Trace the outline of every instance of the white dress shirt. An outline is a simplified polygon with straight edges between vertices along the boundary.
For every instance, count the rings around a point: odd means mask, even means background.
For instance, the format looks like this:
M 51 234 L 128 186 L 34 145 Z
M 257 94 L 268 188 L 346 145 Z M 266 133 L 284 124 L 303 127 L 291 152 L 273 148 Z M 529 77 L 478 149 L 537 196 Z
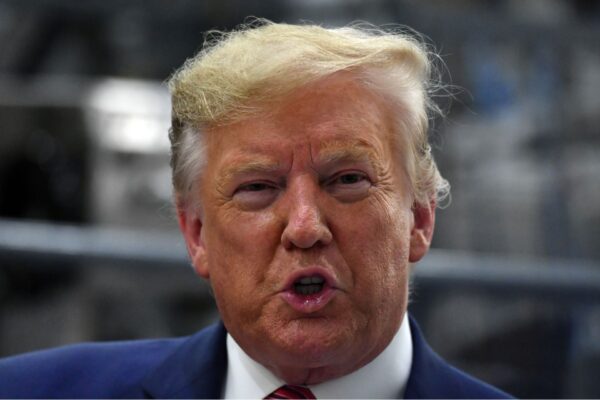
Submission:
M 369 363 L 358 370 L 342 377 L 309 387 L 317 399 L 338 398 L 395 398 L 403 395 L 410 373 L 412 362 L 412 339 L 407 315 L 405 314 L 401 327 L 385 350 Z M 224 398 L 231 398 L 262 399 L 285 383 L 262 365 L 250 358 L 228 333 L 227 340 L 228 365 L 224 391 Z

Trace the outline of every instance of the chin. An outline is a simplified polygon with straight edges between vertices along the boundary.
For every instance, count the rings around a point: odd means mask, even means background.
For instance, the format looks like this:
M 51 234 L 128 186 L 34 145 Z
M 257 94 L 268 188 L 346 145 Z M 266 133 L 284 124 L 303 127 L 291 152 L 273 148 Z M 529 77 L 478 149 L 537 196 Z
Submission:
M 347 357 L 349 350 L 356 345 L 357 335 L 352 333 L 348 326 L 342 326 L 328 318 L 302 318 L 291 321 L 272 338 L 281 352 L 294 360 L 297 365 L 301 364 L 307 368 L 317 368 L 328 364 L 335 360 Z
M 270 338 L 275 342 L 271 343 L 276 350 L 273 355 L 277 358 L 269 360 L 272 371 L 286 382 L 292 384 L 313 385 L 345 375 L 355 370 L 363 364 L 364 349 L 356 345 L 362 338 L 351 335 L 344 334 L 343 330 L 334 335 L 330 332 L 324 332 L 317 329 L 313 326 L 301 329 L 285 336 Z

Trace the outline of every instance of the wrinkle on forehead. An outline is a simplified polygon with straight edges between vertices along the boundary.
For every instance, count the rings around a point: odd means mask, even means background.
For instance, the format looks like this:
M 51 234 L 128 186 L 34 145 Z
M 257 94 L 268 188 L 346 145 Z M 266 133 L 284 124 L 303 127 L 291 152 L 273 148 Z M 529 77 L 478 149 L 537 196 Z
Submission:
M 336 164 L 346 162 L 368 162 L 374 165 L 378 165 L 384 155 L 368 141 L 362 138 L 354 137 L 347 137 L 340 139 L 326 140 L 317 144 L 308 143 L 310 155 L 311 164 L 316 167 Z M 283 167 L 280 161 L 267 151 L 262 155 L 260 150 L 251 152 L 246 152 L 238 157 L 232 157 L 225 163 L 226 167 L 219 173 L 219 177 L 226 180 L 230 179 L 236 176 L 257 173 L 271 173 L 282 172 Z M 292 149 L 292 160 L 294 157 Z
M 227 181 L 240 174 L 284 172 L 290 169 L 301 152 L 307 151 L 310 164 L 315 167 L 349 161 L 369 162 L 379 172 L 389 169 L 388 162 L 393 156 L 390 119 L 384 102 L 362 85 L 350 80 L 348 76 L 340 75 L 323 80 L 317 85 L 310 85 L 301 89 L 262 115 L 213 129 L 212 141 L 219 142 L 227 148 L 226 142 L 230 142 L 232 147 L 236 149 L 221 159 L 218 175 L 218 179 Z M 343 101 L 335 101 L 341 97 Z

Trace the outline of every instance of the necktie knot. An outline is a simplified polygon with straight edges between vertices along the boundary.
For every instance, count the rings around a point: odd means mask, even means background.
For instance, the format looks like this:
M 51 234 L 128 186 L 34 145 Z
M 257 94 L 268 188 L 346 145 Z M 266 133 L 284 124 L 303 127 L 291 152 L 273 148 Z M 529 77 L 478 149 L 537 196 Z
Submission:
M 285 385 L 280 387 L 265 397 L 265 400 L 278 399 L 317 399 L 311 391 L 311 390 L 306 387 L 297 385 Z

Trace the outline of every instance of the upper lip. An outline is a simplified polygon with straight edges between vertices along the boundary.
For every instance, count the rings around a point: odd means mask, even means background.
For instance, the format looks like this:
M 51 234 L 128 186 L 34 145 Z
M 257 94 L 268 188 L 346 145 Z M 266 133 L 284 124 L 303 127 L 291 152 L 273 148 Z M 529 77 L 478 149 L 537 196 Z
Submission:
M 304 277 L 319 276 L 324 279 L 324 284 L 333 288 L 337 287 L 335 278 L 331 272 L 324 268 L 319 266 L 313 266 L 309 267 L 306 267 L 295 271 L 288 276 L 285 282 L 284 286 L 283 291 L 293 290 L 294 284 L 300 279 Z

